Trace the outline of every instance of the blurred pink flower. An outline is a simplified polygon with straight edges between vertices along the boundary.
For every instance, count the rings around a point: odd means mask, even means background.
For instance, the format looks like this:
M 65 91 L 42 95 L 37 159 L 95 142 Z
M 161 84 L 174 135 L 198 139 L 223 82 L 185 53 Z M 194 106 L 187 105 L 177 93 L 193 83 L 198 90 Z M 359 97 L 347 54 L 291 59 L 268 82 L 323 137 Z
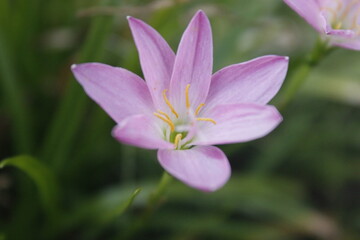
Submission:
M 226 183 L 231 173 L 230 165 L 224 153 L 219 148 L 209 145 L 250 141 L 264 136 L 274 129 L 283 119 L 275 107 L 266 105 L 278 91 L 286 75 L 289 58 L 280 56 L 265 56 L 247 62 L 229 66 L 212 75 L 212 37 L 210 23 L 204 12 L 198 11 L 191 21 L 183 35 L 176 55 L 158 32 L 142 21 L 132 17 L 127 18 L 139 53 L 141 65 L 146 82 L 136 75 L 124 69 L 99 63 L 87 63 L 72 66 L 72 71 L 89 96 L 94 100 L 114 119 L 117 124 L 113 131 L 113 136 L 121 142 L 149 149 L 158 149 L 158 159 L 163 168 L 172 175 L 190 186 L 205 191 L 215 191 Z
M 288 5 L 301 16 L 320 33 L 327 37 L 329 44 L 360 51 L 360 0 L 283 0 Z

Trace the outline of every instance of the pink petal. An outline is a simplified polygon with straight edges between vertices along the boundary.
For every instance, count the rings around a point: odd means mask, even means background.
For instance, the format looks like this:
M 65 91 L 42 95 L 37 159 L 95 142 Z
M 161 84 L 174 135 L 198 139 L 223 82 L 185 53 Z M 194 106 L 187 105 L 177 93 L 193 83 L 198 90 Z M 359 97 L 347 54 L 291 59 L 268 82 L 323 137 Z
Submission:
M 302 17 L 319 32 L 323 32 L 323 24 L 322 20 L 320 16 L 321 8 L 321 2 L 323 1 L 313 0 L 284 0 L 284 2 Z
M 345 29 L 333 29 L 329 23 L 327 23 L 326 26 L 325 30 L 327 35 L 329 36 L 330 44 L 354 50 L 360 50 L 360 37 L 356 35 L 356 34 L 353 30 Z
M 249 104 L 231 104 L 227 105 L 222 105 L 216 106 L 213 110 L 209 112 L 207 117 L 209 117 L 216 121 L 216 124 L 209 122 L 200 122 L 197 137 L 192 144 L 197 145 L 207 145 L 224 144 L 250 141 L 262 137 L 266 135 L 279 125 L 278 124 L 282 121 L 282 117 L 275 107 L 267 105 Z
M 147 113 L 151 114 L 153 106 L 149 91 L 144 81 L 136 75 L 124 69 L 99 63 L 83 63 L 85 64 L 73 65 L 72 70 L 76 78 L 83 87 L 87 94 L 96 102 L 118 123 L 128 116 L 143 113 Z
M 231 174 L 231 169 L 227 158 L 223 152 L 219 148 L 212 146 L 199 146 L 186 150 L 158 150 L 158 159 L 163 168 L 172 175 L 186 184 L 192 187 L 205 191 L 214 191 L 222 187 L 228 180 Z
M 356 35 L 356 34 L 353 30 L 341 29 L 333 29 L 329 26 L 326 30 L 326 34 L 329 36 L 339 37 L 344 39 L 341 39 L 345 41 L 355 37 Z
M 321 13 L 321 16 L 323 20 L 324 24 L 324 28 L 325 34 L 327 34 L 329 36 L 335 37 L 334 39 L 338 38 L 339 39 L 345 40 L 353 38 L 357 35 L 356 34 L 353 30 L 347 29 L 335 29 L 332 27 L 333 23 L 332 24 L 333 20 L 328 18 L 325 13 Z
M 212 38 L 211 27 L 208 19 L 204 12 L 198 11 L 189 24 L 183 35 L 178 49 L 173 72 L 170 84 L 170 93 L 169 93 L 171 102 L 178 108 L 180 106 L 185 106 L 185 91 L 187 84 L 191 84 L 189 91 L 190 101 L 192 107 L 195 108 L 201 103 L 205 101 L 208 91 L 210 83 L 212 71 L 212 65 L 213 61 L 212 56 Z
M 161 94 L 163 90 L 169 88 L 169 85 L 175 59 L 175 54 L 166 42 L 157 31 L 142 21 L 132 17 L 128 17 L 129 24 L 138 50 L 143 73 L 153 99 L 156 106 L 161 108 L 164 103 L 164 101 Z
M 117 140 L 126 144 L 132 145 L 143 148 L 152 149 L 173 149 L 174 145 L 162 139 L 162 135 L 161 130 L 157 125 L 153 117 L 142 115 L 135 115 L 125 119 L 114 128 L 112 134 Z
M 338 46 L 354 50 L 356 50 L 360 51 L 360 38 L 359 37 L 346 41 L 339 41 L 333 42 L 333 44 Z
M 213 76 L 207 101 L 207 107 L 221 104 L 238 103 L 244 103 L 246 102 L 251 103 L 265 104 L 269 102 L 279 90 L 285 78 L 288 67 L 288 57 L 276 56 L 263 56 L 250 61 L 238 64 L 232 65 L 220 70 Z

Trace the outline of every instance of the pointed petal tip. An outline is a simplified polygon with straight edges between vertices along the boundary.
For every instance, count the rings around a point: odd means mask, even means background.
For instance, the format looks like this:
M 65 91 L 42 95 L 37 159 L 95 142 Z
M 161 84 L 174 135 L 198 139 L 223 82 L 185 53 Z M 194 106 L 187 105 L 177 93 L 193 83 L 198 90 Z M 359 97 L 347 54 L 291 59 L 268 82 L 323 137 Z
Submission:
M 127 22 L 134 22 L 139 19 L 136 18 L 128 15 L 127 17 L 126 15 L 126 19 L 129 21 Z
M 71 70 L 74 72 L 81 72 L 83 70 L 88 68 L 89 67 L 95 67 L 99 66 L 99 63 L 94 62 L 90 62 L 88 63 L 72 64 L 71 66 Z
M 271 117 L 276 125 L 277 127 L 283 120 L 283 118 L 281 114 L 276 107 L 271 105 L 267 105 L 269 108 L 270 106 L 271 113 Z
M 126 17 L 128 22 L 129 22 L 129 23 L 131 27 L 131 24 L 141 23 L 142 21 L 141 20 L 131 16 L 128 16 Z
M 200 14 L 205 15 L 207 14 L 201 9 L 199 9 L 196 13 L 196 15 Z
M 126 18 L 130 26 L 131 26 L 131 25 L 134 21 L 135 19 L 131 16 L 126 16 Z
M 288 56 L 274 55 L 268 55 L 269 57 L 273 57 L 272 58 L 277 60 L 282 61 L 288 62 L 290 58 Z
M 195 13 L 194 18 L 204 18 L 208 19 L 207 15 L 206 14 L 203 10 L 199 9 L 201 10 L 199 10 Z
M 269 56 L 273 58 L 271 59 L 275 62 L 283 63 L 285 67 L 287 67 L 290 60 L 291 59 L 287 56 L 275 55 L 271 55 Z

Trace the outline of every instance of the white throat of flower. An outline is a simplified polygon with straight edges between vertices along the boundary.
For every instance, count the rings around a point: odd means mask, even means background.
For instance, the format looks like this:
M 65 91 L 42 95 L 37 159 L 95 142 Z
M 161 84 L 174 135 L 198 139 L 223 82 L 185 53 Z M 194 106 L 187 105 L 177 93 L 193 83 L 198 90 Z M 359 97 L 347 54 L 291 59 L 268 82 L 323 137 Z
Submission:
M 342 29 L 348 29 L 352 30 L 357 34 L 355 35 L 360 35 L 360 27 L 359 23 L 360 13 L 360 5 L 359 0 L 354 0 L 348 3 L 349 4 L 344 4 L 342 0 L 335 0 L 336 5 L 323 7 L 322 10 L 324 13 L 329 14 L 329 18 L 331 22 L 332 27 L 337 30 Z M 353 9 L 356 8 L 358 9 Z
M 163 98 L 166 104 L 169 108 L 173 116 L 173 119 L 166 113 L 160 110 L 153 113 L 156 117 L 160 119 L 168 125 L 170 130 L 170 133 L 167 132 L 168 128 L 164 130 L 164 139 L 174 144 L 174 148 L 179 150 L 182 149 L 187 149 L 186 145 L 190 144 L 192 139 L 185 142 L 183 142 L 188 134 L 188 130 L 181 127 L 192 123 L 188 122 L 194 119 L 200 121 L 206 121 L 211 123 L 216 124 L 216 121 L 211 118 L 207 118 L 199 117 L 199 114 L 205 105 L 204 103 L 199 104 L 194 112 L 192 112 L 190 99 L 189 94 L 190 84 L 187 84 L 185 90 L 185 105 L 187 110 L 186 113 L 188 115 L 182 118 L 170 102 L 166 94 L 168 90 L 166 89 L 162 91 Z M 182 121 L 178 121 L 181 117 Z M 191 115 L 195 117 L 195 118 L 189 116 Z

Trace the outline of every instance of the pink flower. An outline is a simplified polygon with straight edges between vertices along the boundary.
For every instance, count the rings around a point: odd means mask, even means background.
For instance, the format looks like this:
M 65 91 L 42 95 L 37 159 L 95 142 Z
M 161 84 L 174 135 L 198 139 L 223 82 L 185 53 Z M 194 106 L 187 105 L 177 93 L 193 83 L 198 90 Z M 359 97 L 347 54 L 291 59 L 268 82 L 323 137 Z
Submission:
M 342 47 L 356 50 L 360 50 L 360 0 L 283 0 L 288 5 L 301 16 L 319 32 L 328 38 L 330 44 Z
M 113 136 L 121 142 L 149 149 L 158 149 L 158 160 L 164 169 L 178 179 L 195 188 L 205 191 L 215 191 L 226 183 L 231 173 L 230 165 L 224 153 L 218 148 L 210 145 L 251 141 L 264 136 L 274 129 L 283 119 L 275 107 L 266 105 L 278 91 L 286 75 L 289 58 L 280 56 L 265 56 L 246 62 L 229 66 L 212 75 L 212 38 L 209 20 L 203 12 L 199 11 L 193 18 L 183 35 L 176 55 L 158 32 L 142 21 L 132 17 L 127 18 L 139 53 L 141 65 L 146 82 L 136 75 L 124 69 L 97 63 L 88 63 L 72 66 L 72 71 L 89 96 L 94 100 L 114 119 L 117 124 L 113 131 Z

